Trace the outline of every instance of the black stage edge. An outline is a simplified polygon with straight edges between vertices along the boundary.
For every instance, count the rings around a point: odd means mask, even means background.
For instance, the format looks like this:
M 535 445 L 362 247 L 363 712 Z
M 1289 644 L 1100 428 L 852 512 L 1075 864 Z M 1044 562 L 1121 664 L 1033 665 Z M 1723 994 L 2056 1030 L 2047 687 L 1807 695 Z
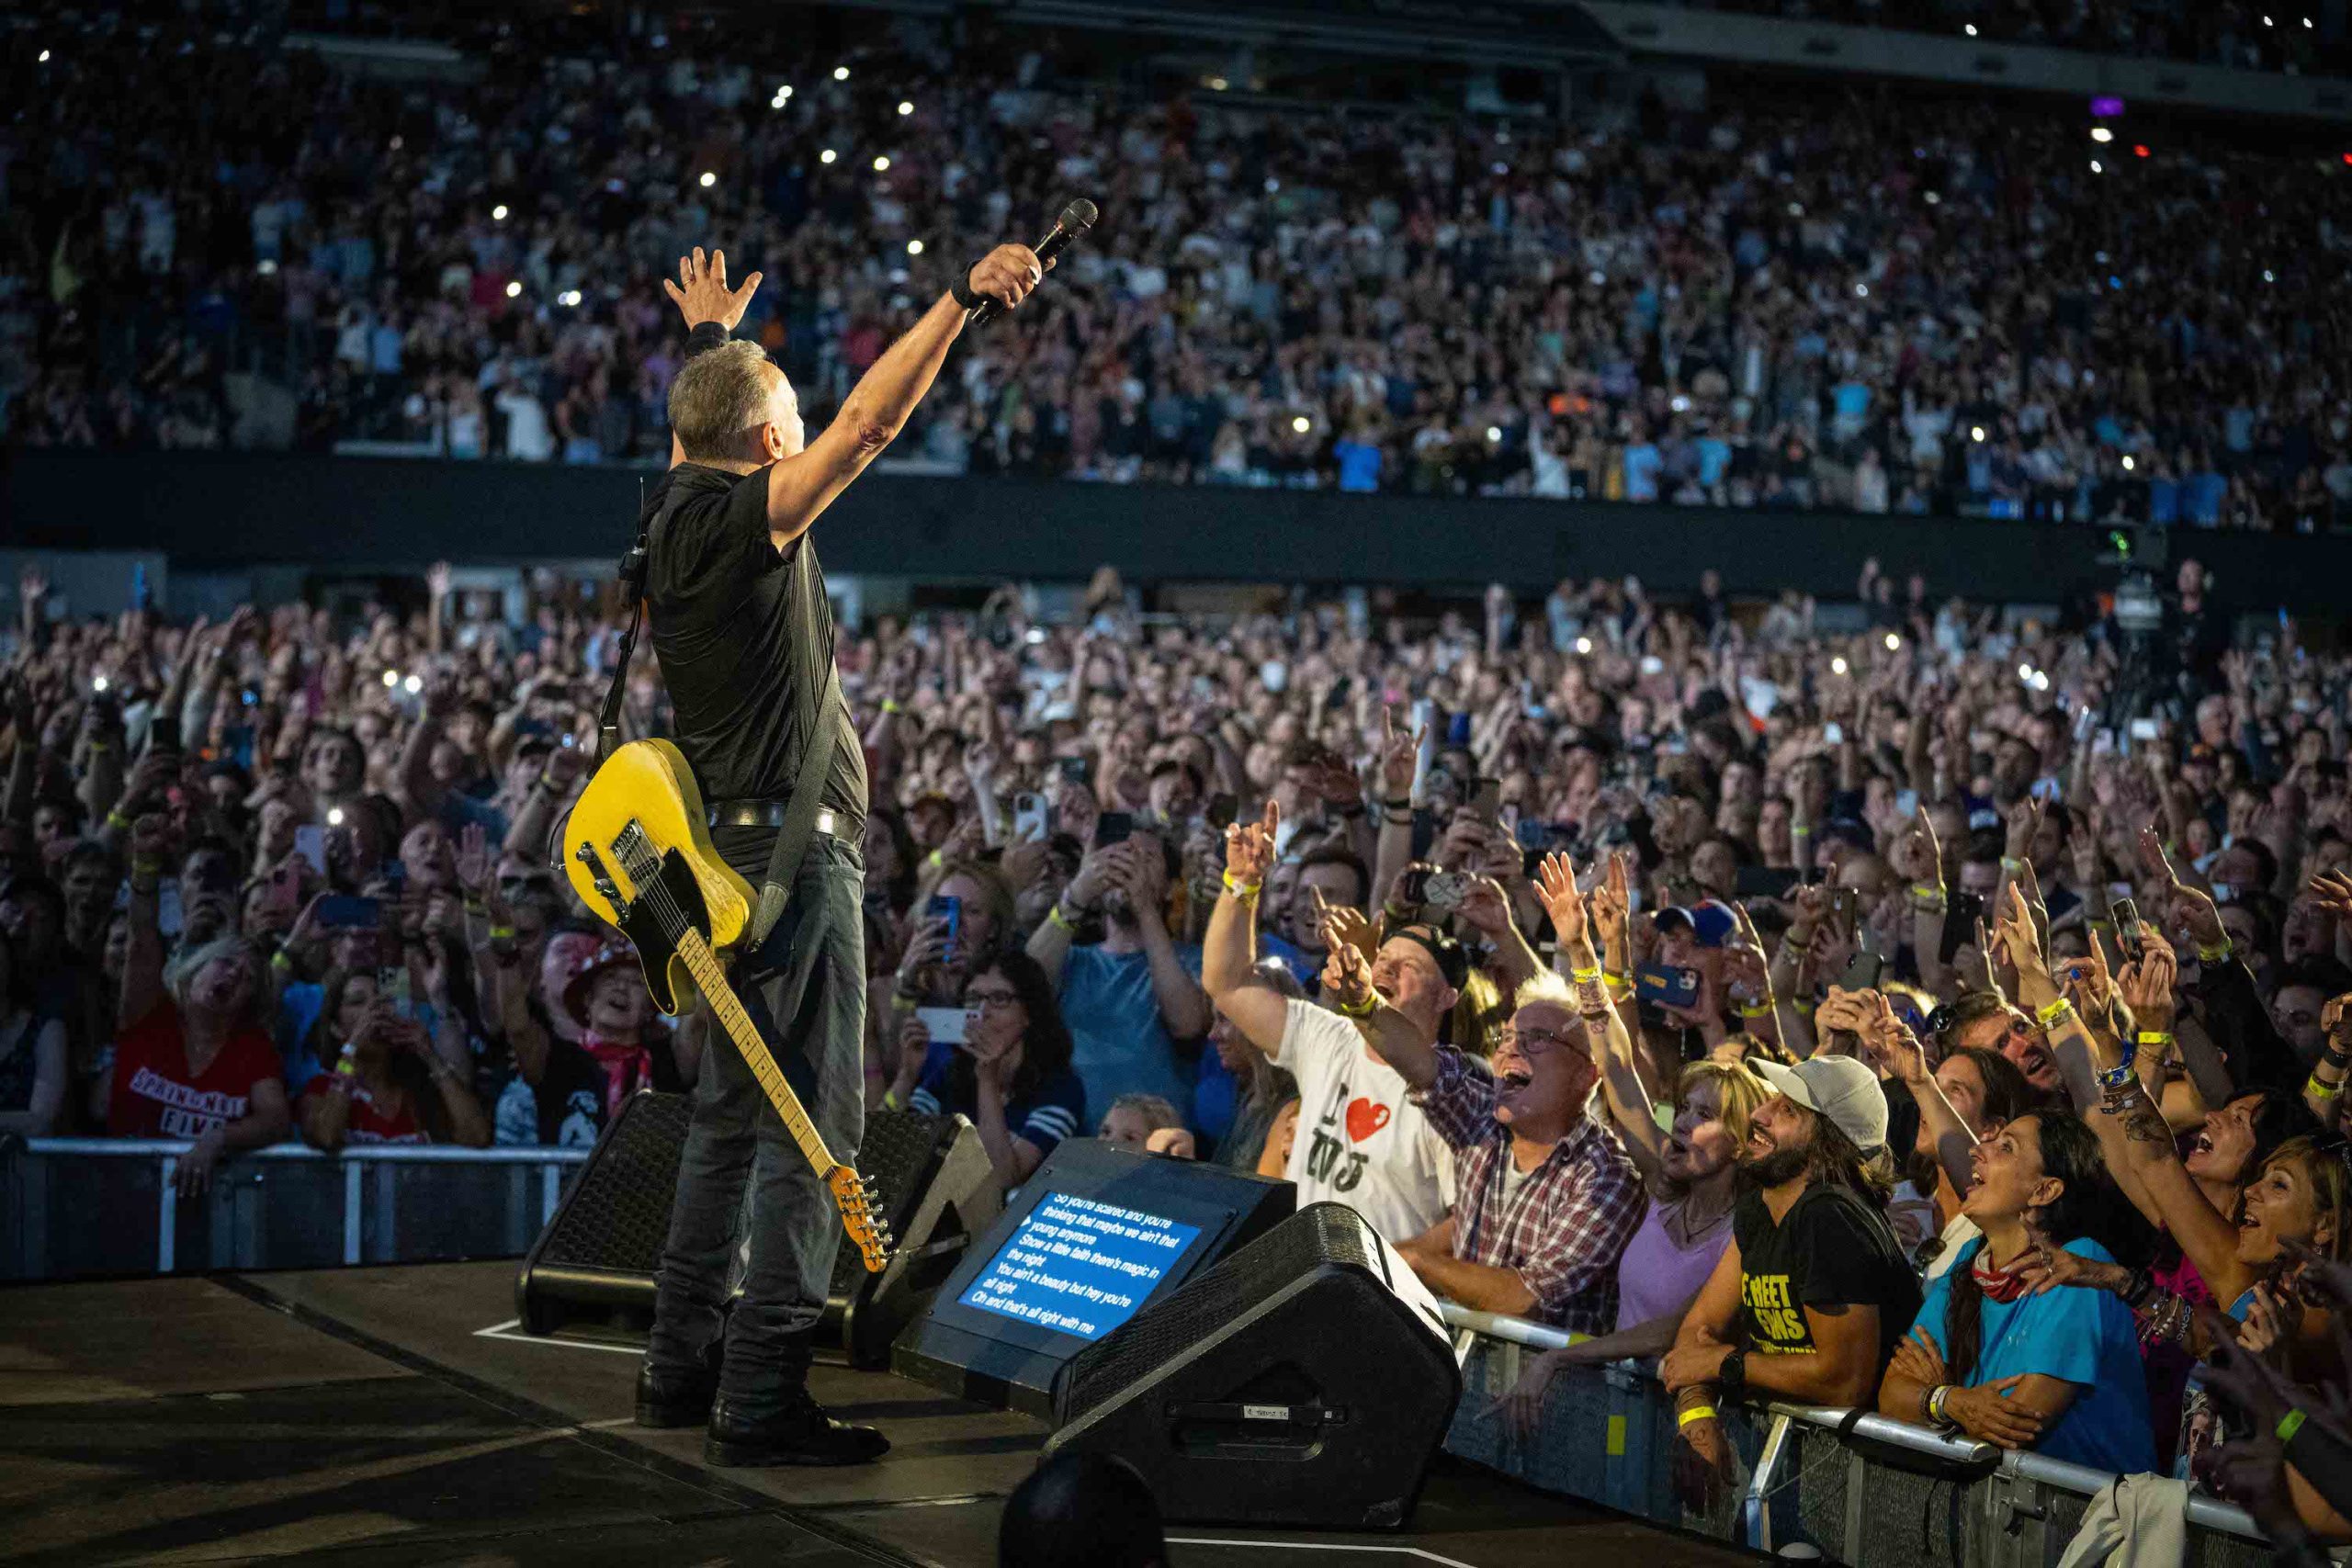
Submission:
M 985 1409 L 887 1374 L 821 1362 L 811 1377 L 816 1394 L 843 1416 L 880 1426 L 895 1447 L 882 1465 L 841 1471 L 715 1471 L 701 1462 L 699 1432 L 640 1432 L 629 1423 L 635 1347 L 589 1329 L 537 1340 L 514 1328 L 511 1261 L 6 1287 L 0 1293 L 0 1562 L 57 1568 L 93 1562 L 242 1563 L 294 1561 L 380 1568 L 450 1563 L 636 1568 L 646 1562 L 988 1568 L 1002 1499 L 1034 1464 L 1046 1428 L 1028 1416 Z M 1535 1568 L 1597 1553 L 1653 1567 L 1753 1562 L 1747 1555 L 1533 1491 L 1466 1465 L 1441 1463 L 1409 1529 L 1374 1536 L 1172 1526 L 1172 1568 L 1382 1568 L 1430 1561 L 1469 1568 Z

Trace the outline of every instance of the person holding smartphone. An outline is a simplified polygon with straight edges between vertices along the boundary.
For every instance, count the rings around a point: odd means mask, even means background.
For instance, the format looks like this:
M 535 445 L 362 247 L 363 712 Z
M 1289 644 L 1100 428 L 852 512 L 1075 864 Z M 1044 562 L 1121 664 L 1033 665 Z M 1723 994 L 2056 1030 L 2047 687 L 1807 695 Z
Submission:
M 922 1018 L 909 1015 L 901 1028 L 899 1067 L 889 1100 L 922 1115 L 962 1114 L 973 1122 L 1001 1182 L 1010 1190 L 1028 1177 L 1062 1139 L 1078 1134 L 1086 1124 L 1086 1089 L 1071 1067 L 1072 1042 L 1049 978 L 1034 959 L 1018 950 L 995 954 L 971 974 L 963 989 L 959 1040 L 934 1040 Z

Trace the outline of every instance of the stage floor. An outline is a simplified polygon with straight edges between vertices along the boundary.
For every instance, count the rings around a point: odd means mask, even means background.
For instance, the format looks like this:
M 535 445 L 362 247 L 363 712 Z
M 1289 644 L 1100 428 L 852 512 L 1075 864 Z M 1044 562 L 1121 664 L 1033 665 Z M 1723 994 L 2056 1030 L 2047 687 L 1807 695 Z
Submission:
M 713 1470 L 701 1463 L 699 1432 L 643 1432 L 629 1423 L 635 1350 L 585 1340 L 530 1338 L 513 1327 L 514 1262 L 495 1262 L 18 1287 L 0 1291 L 0 1562 L 62 1565 L 122 1562 L 209 1563 L 296 1558 L 364 1564 L 793 1564 L 814 1568 L 880 1563 L 987 1568 L 1002 1498 L 1031 1468 L 1046 1428 L 1026 1417 L 982 1409 L 891 1376 L 820 1364 L 814 1392 L 841 1416 L 878 1425 L 895 1446 L 885 1463 L 854 1470 Z M 1537 1492 L 1450 1461 L 1432 1476 L 1412 1529 L 1395 1535 L 1336 1535 L 1171 1526 L 1176 1568 L 1260 1568 L 1301 1561 L 1325 1568 L 1517 1568 L 1581 1560 L 1640 1560 L 1646 1568 L 1750 1562 L 1742 1554 Z

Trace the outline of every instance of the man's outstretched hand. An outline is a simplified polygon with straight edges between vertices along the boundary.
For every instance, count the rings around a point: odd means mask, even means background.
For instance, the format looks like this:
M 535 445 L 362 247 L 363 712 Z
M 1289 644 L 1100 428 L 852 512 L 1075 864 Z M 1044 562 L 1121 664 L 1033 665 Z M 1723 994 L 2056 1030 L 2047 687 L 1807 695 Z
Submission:
M 729 289 L 724 251 L 705 252 L 698 245 L 690 255 L 680 258 L 678 282 L 663 279 L 663 289 L 681 310 L 689 330 L 707 321 L 717 321 L 730 332 L 738 325 L 764 276 L 757 271 L 749 275 L 738 288 Z
M 1049 259 L 1042 267 L 1033 249 L 1015 243 L 998 246 L 971 266 L 967 282 L 972 292 L 996 299 L 1009 310 L 1016 308 L 1022 299 L 1042 281 L 1043 273 L 1054 265 Z

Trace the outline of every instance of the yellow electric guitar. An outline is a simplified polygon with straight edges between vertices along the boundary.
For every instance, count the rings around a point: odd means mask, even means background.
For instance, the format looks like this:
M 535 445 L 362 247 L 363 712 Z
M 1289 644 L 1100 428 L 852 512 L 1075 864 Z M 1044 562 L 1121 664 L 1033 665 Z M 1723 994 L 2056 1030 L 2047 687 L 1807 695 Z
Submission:
M 648 990 L 663 1013 L 678 1016 L 702 996 L 741 1055 L 810 1165 L 824 1180 L 868 1272 L 883 1270 L 893 1243 L 878 1199 L 854 1168 L 833 1157 L 728 981 L 719 958 L 745 937 L 756 902 L 753 889 L 718 855 L 709 839 L 702 799 L 683 754 L 668 741 L 650 739 L 622 745 L 601 763 L 564 824 L 565 870 L 584 902 L 628 938 L 639 953 Z

